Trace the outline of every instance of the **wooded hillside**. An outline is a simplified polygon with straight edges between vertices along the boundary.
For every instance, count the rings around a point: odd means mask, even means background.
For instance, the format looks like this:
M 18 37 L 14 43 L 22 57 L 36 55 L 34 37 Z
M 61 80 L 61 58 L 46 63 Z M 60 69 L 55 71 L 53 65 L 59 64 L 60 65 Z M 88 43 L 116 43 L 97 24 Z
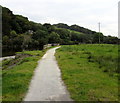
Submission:
M 31 21 L 30 22 L 28 18 L 21 15 L 14 15 L 12 11 L 5 7 L 2 7 L 2 29 L 3 27 L 2 34 L 3 34 L 2 37 L 3 51 L 7 49 L 11 50 L 15 50 L 20 51 L 18 50 L 23 50 L 27 49 L 28 50 L 39 49 L 43 49 L 43 45 L 50 43 L 54 43 L 67 44 L 71 45 L 73 44 L 88 43 L 92 44 L 93 43 L 99 43 L 99 35 L 101 43 L 113 44 L 117 44 L 118 42 L 118 38 L 116 37 L 109 36 L 105 36 L 101 33 L 96 32 L 85 28 L 77 25 L 73 25 L 69 26 L 66 24 L 61 23 L 52 25 L 47 23 L 44 24 L 38 23 Z

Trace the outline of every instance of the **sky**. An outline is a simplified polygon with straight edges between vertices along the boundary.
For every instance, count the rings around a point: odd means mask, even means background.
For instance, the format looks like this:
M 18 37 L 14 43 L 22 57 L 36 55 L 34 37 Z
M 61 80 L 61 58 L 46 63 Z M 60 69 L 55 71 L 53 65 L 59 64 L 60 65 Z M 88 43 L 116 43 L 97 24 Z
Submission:
M 118 36 L 118 4 L 119 0 L 0 0 L 0 5 L 1 5 L 8 8 L 13 11 L 14 14 L 17 14 L 22 15 L 28 17 L 28 19 L 35 22 L 44 24 L 45 23 L 57 24 L 58 23 L 64 23 L 70 25 L 76 24 L 83 27 L 90 29 L 94 31 L 99 31 L 98 26 L 99 21 L 101 24 L 101 29 L 100 31 L 105 35 Z

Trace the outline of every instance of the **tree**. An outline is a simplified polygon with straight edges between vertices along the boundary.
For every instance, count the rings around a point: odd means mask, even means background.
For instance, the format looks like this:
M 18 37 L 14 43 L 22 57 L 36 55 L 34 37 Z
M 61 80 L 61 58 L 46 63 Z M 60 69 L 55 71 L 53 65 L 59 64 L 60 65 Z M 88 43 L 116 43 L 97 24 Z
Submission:
M 12 30 L 10 33 L 10 38 L 12 38 L 12 39 L 16 37 L 17 35 L 16 31 Z
M 39 48 L 42 49 L 44 45 L 48 43 L 48 32 L 41 30 L 39 30 L 35 32 L 32 37 L 33 39 L 38 41 L 39 43 Z
M 23 37 L 24 37 L 22 46 L 23 48 L 23 50 L 28 49 L 29 44 L 31 41 L 31 35 L 24 34 Z
M 67 24 L 61 23 L 57 23 L 59 24 L 55 24 L 53 25 L 59 28 L 71 29 L 70 28 Z
M 55 32 L 59 35 L 60 35 L 61 40 L 61 44 L 66 44 L 66 41 L 71 41 L 71 35 L 69 30 L 61 28 L 57 28 L 56 30 L 55 28 Z
M 6 45 L 10 44 L 9 43 L 9 37 L 7 35 L 2 38 L 2 42 L 3 46 Z
M 100 43 L 103 43 L 103 37 L 104 37 L 102 33 L 96 33 L 95 35 L 94 33 L 93 39 L 93 43 L 99 43 L 99 39 L 100 39 Z
M 117 37 L 113 37 L 109 35 L 110 36 L 104 36 L 104 40 L 103 38 L 104 43 L 111 44 L 118 44 L 119 40 Z
M 3 37 L 5 35 L 9 35 L 10 34 L 11 26 L 12 19 L 14 15 L 13 16 L 12 10 L 11 12 L 8 8 L 2 7 L 2 27 Z
M 35 32 L 39 30 L 47 31 L 47 30 L 42 24 L 38 23 L 36 23 L 31 21 L 29 22 L 31 27 L 30 26 L 30 30 L 33 30 Z
M 46 23 L 42 25 L 47 29 L 47 30 L 49 34 L 53 32 L 55 29 L 56 28 L 52 25 L 48 23 Z
M 25 34 L 19 34 L 18 36 L 14 38 L 13 43 L 15 49 L 22 49 L 23 47 L 24 35 Z
M 57 33 L 53 32 L 49 35 L 49 43 L 60 43 L 60 37 Z

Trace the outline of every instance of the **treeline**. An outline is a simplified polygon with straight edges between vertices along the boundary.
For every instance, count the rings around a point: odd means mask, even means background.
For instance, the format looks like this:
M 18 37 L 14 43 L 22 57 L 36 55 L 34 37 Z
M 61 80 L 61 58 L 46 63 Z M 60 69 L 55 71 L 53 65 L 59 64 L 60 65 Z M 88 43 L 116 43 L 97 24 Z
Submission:
M 70 30 L 72 32 L 71 36 L 72 36 L 71 40 L 73 41 L 77 41 L 77 43 L 92 43 L 90 44 L 95 43 L 99 43 L 99 39 L 100 39 L 100 43 L 113 44 L 118 44 L 119 39 L 116 37 L 111 36 L 109 35 L 110 36 L 105 36 L 101 33 L 99 33 L 95 31 L 90 30 L 86 28 L 78 26 L 79 25 L 74 25 L 68 26 L 67 24 L 59 23 L 60 24 L 55 24 L 56 27 L 60 28 L 64 28 Z
M 3 33 L 2 37 L 3 51 L 7 49 L 8 50 L 15 50 L 19 51 L 20 50 L 24 50 L 43 49 L 43 45 L 50 43 L 55 43 L 66 44 L 73 45 L 71 44 L 89 43 L 99 43 L 99 38 L 100 36 L 100 41 L 101 43 L 116 44 L 118 43 L 118 38 L 116 37 L 109 36 L 105 36 L 101 33 L 96 32 L 76 25 L 69 26 L 66 24 L 61 23 L 53 25 L 47 23 L 43 24 L 32 22 L 34 21 L 29 21 L 27 17 L 23 17 L 22 15 L 14 15 L 13 12 L 8 9 L 9 8 L 2 7 L 2 35 Z

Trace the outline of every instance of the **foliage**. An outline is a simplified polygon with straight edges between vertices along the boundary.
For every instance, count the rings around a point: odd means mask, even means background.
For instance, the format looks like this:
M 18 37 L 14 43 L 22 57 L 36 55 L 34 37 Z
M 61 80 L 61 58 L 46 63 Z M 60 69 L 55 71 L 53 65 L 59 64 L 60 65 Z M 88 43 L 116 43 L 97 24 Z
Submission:
M 60 38 L 59 34 L 58 34 L 54 32 L 52 32 L 49 36 L 49 43 L 60 43 Z

